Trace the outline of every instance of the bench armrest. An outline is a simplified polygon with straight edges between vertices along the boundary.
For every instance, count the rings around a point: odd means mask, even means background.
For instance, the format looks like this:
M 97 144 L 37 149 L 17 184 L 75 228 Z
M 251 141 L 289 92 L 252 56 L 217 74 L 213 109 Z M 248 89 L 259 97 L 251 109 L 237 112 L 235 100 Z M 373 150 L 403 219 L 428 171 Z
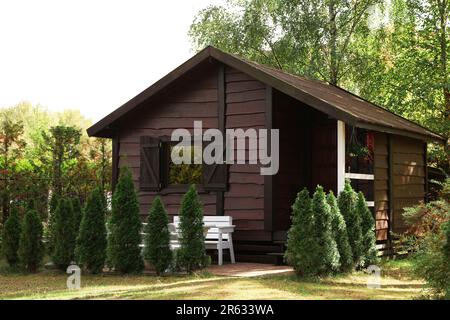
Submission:
M 217 228 L 220 234 L 221 233 L 230 233 L 234 232 L 235 225 L 232 225 L 228 226 L 218 226 Z

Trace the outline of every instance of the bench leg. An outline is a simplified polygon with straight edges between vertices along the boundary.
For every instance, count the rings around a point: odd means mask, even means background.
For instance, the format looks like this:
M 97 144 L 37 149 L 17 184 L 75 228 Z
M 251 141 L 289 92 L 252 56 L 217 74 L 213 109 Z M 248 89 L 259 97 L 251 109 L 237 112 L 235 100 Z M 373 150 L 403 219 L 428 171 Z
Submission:
M 223 258 L 222 241 L 222 235 L 219 231 L 218 248 L 218 265 L 222 265 L 223 263 Z
M 232 235 L 230 232 L 228 235 L 228 241 L 230 242 L 229 246 L 231 262 L 233 264 L 235 264 L 235 258 L 233 244 Z

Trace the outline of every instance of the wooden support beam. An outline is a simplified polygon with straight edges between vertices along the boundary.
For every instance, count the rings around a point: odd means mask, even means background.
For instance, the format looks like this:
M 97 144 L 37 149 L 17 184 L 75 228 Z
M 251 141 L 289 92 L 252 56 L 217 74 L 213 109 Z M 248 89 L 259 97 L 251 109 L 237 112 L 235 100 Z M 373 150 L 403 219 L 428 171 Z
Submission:
M 345 124 L 342 120 L 337 120 L 337 194 L 344 190 L 345 180 L 345 152 L 346 148 L 345 141 Z

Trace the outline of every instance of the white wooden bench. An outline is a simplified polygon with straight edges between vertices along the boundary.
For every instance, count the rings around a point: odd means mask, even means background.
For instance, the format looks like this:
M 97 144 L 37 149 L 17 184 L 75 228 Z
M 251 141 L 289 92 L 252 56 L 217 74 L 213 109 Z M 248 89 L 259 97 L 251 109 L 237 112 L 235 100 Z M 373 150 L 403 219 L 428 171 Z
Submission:
M 209 227 L 205 240 L 205 249 L 218 249 L 218 264 L 223 265 L 223 249 L 230 249 L 230 255 L 231 263 L 235 264 L 235 259 L 233 246 L 232 235 L 235 227 L 232 223 L 232 216 L 203 216 L 204 227 Z M 171 226 L 171 247 L 174 251 L 180 247 L 179 238 L 179 230 L 180 216 L 174 216 L 174 221 Z

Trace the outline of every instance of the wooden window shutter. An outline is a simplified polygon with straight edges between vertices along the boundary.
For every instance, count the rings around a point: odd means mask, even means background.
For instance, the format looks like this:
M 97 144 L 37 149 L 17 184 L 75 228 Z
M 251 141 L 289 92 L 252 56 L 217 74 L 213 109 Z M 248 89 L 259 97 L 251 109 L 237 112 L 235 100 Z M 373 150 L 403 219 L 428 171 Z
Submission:
M 228 168 L 227 164 L 216 164 L 208 165 L 204 163 L 202 165 L 202 174 L 203 186 L 205 190 L 210 191 L 227 191 Z M 225 160 L 225 154 L 224 155 Z
M 142 136 L 140 139 L 140 190 L 145 191 L 159 191 L 161 187 L 160 161 L 161 157 L 161 144 L 160 139 L 146 136 Z

